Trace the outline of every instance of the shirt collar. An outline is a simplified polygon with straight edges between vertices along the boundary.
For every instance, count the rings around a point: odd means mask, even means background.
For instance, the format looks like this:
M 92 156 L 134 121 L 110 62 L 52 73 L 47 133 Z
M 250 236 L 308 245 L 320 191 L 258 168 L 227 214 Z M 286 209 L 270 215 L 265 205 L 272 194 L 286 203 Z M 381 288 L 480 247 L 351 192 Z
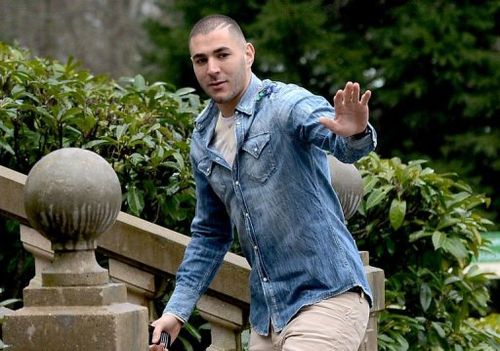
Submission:
M 256 75 L 252 73 L 252 76 L 249 84 L 246 90 L 235 109 L 238 111 L 247 115 L 252 115 L 254 110 L 256 98 L 255 97 L 258 92 L 262 86 L 262 82 Z

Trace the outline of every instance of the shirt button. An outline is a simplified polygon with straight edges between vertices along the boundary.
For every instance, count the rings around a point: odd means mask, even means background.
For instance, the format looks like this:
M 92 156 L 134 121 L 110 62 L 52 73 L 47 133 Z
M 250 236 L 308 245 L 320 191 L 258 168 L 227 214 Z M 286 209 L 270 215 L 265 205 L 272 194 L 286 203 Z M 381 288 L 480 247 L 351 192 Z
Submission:
M 258 148 L 254 148 L 254 152 L 257 152 L 258 150 Z
M 267 282 L 268 280 L 265 276 L 263 279 L 264 282 Z
M 221 160 L 221 158 L 220 157 L 216 157 L 216 160 L 220 162 Z
M 245 215 L 248 219 L 249 216 L 249 213 L 245 213 Z
M 235 181 L 235 185 L 238 186 L 239 186 L 239 181 Z
M 206 171 L 209 172 L 210 170 L 210 168 L 207 168 Z
M 258 249 L 257 245 L 256 245 L 253 247 L 256 252 Z

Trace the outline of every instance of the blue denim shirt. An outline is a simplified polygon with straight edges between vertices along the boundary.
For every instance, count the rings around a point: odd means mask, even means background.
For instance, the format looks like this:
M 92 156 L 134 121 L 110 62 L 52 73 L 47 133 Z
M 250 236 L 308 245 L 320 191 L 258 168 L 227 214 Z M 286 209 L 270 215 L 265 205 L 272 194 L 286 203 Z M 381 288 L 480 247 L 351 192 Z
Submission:
M 346 227 L 340 203 L 331 185 L 331 180 L 325 151 L 332 153 L 341 161 L 351 163 L 373 150 L 376 144 L 376 133 L 370 125 L 372 133 L 360 139 L 338 137 L 318 122 L 320 116 L 334 117 L 334 109 L 328 101 L 297 86 L 266 80 L 262 81 L 253 75 L 250 84 L 236 108 L 235 121 L 237 152 L 232 168 L 217 151 L 209 147 L 219 111 L 212 101 L 197 119 L 191 142 L 191 156 L 193 164 L 197 198 L 196 213 L 192 223 L 192 238 L 186 250 L 184 259 L 178 271 L 175 289 L 165 309 L 165 313 L 171 313 L 187 321 L 198 299 L 205 291 L 216 273 L 233 239 L 232 228 L 236 229 L 244 255 L 252 268 L 250 275 L 251 302 L 250 307 L 250 324 L 260 335 L 267 335 L 271 323 L 275 331 L 280 331 L 302 307 L 342 293 L 356 286 L 361 286 L 371 302 L 372 296 L 356 244 Z

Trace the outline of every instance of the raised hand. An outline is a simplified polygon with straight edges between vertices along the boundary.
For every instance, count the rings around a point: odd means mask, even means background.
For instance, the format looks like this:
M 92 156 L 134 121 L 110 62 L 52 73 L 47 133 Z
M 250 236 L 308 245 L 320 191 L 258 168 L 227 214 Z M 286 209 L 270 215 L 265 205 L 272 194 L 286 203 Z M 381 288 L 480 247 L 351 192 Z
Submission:
M 371 91 L 367 90 L 360 98 L 360 87 L 358 83 L 353 83 L 349 81 L 343 90 L 338 90 L 333 99 L 335 110 L 335 119 L 324 117 L 320 117 L 319 121 L 334 133 L 340 136 L 347 137 L 363 132 L 367 126 L 369 115 L 368 102 L 371 96 Z

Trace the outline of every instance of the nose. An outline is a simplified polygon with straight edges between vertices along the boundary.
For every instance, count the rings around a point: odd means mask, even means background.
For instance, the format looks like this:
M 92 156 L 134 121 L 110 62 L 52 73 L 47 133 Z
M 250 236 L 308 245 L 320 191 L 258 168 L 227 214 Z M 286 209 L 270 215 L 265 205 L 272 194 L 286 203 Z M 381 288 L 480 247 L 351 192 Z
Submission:
M 216 60 L 212 58 L 209 58 L 207 64 L 207 73 L 210 74 L 217 74 L 219 71 L 219 66 Z

